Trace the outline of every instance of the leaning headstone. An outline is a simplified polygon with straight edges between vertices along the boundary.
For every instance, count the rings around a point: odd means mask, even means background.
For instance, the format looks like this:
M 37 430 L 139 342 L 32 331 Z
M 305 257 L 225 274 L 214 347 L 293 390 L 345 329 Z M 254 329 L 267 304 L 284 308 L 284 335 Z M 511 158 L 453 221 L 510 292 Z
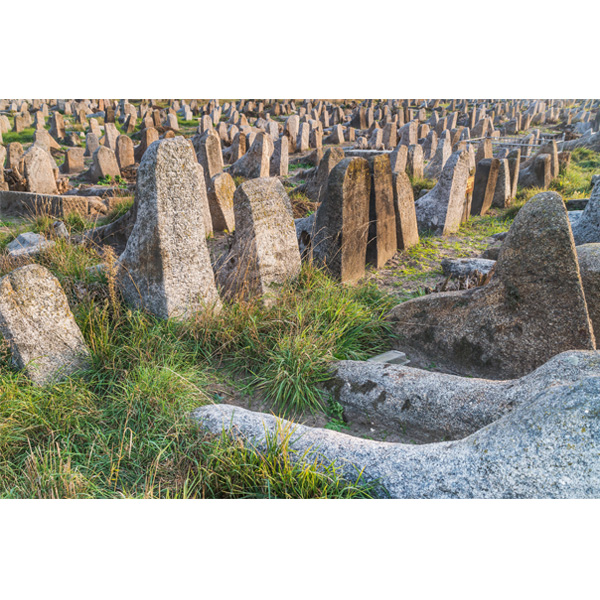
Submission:
M 229 296 L 241 299 L 259 297 L 266 306 L 272 305 L 277 298 L 279 285 L 298 276 L 301 266 L 301 262 L 291 205 L 282 183 L 276 178 L 256 178 L 242 183 L 236 190 L 233 203 L 235 215 L 235 236 L 233 248 L 225 264 L 218 273 L 218 277 Z
M 407 249 L 418 244 L 419 240 L 418 228 L 416 216 L 413 189 L 409 177 L 405 172 L 393 173 L 393 188 L 394 204 L 396 216 L 396 231 L 397 245 L 399 249 Z
M 92 156 L 92 164 L 85 177 L 92 182 L 95 183 L 107 176 L 113 178 L 121 175 L 117 160 L 114 152 L 106 146 L 99 146 Z
M 58 280 L 45 268 L 36 264 L 30 264 L 16 269 L 0 279 L 0 331 L 8 343 L 11 351 L 13 364 L 20 369 L 24 369 L 25 373 L 35 384 L 42 385 L 53 382 L 87 366 L 89 351 L 72 314 L 65 294 Z
M 314 258 L 317 262 L 326 267 L 329 272 L 343 283 L 355 282 L 365 275 L 366 251 L 368 238 L 370 191 L 371 180 L 369 166 L 366 159 L 356 157 L 342 159 L 332 170 L 329 176 L 325 197 L 316 214 L 315 233 L 312 245 Z
M 508 160 L 505 158 L 499 160 L 499 168 L 492 206 L 500 208 L 506 208 L 510 203 L 512 190 L 511 189 L 510 172 Z
M 58 192 L 54 172 L 54 165 L 49 153 L 37 145 L 33 145 L 23 156 L 23 174 L 27 182 L 27 191 L 43 194 L 55 194 Z
M 153 143 L 146 152 L 138 170 L 136 194 L 138 204 L 136 221 L 124 251 L 119 260 L 119 282 L 125 299 L 135 306 L 145 309 L 160 318 L 184 318 L 207 307 L 219 308 L 220 304 L 205 238 L 204 218 L 198 197 L 205 192 L 198 176 L 198 166 L 192 144 L 181 136 Z
M 415 202 L 416 215 L 420 231 L 431 231 L 436 235 L 444 235 L 458 231 L 462 220 L 467 188 L 467 182 L 469 175 L 469 157 L 467 151 L 457 151 L 450 156 L 437 183 L 433 189 Z
M 268 178 L 270 171 L 270 160 L 273 150 L 273 143 L 270 136 L 264 132 L 259 132 L 256 136 L 248 152 L 231 166 L 230 171 L 234 176 L 239 175 L 248 178 Z
M 498 379 L 518 377 L 530 372 L 560 352 L 573 349 L 595 350 L 595 339 L 589 318 L 572 236 L 563 199 L 554 192 L 539 193 L 520 210 L 501 248 L 495 271 L 490 283 L 464 291 L 438 293 L 405 302 L 392 310 L 389 317 L 397 336 L 396 347 L 412 357 L 419 355 L 452 372 Z

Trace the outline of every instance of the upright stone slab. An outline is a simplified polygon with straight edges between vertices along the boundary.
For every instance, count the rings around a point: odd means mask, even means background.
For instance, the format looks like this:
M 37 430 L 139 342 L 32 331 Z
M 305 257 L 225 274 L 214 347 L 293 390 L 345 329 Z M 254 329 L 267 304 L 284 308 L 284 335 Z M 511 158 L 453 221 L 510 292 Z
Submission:
M 121 171 L 122 170 L 135 164 L 134 149 L 133 141 L 127 135 L 119 135 L 116 141 L 116 156 L 118 165 Z
M 84 155 L 87 157 L 92 156 L 99 146 L 99 139 L 97 135 L 93 133 L 88 133 L 86 136 L 86 147 Z
M 106 146 L 99 146 L 92 156 L 92 164 L 86 175 L 87 179 L 94 183 L 107 176 L 113 178 L 121 175 L 117 159 L 114 152 Z
M 134 155 L 136 163 L 140 163 L 145 152 L 150 145 L 159 139 L 159 135 L 157 129 L 153 127 L 149 127 L 144 129 L 141 133 L 141 140 L 139 145 L 134 148 Z
M 410 179 L 405 172 L 393 173 L 393 194 L 396 219 L 396 229 L 397 247 L 400 249 L 407 249 L 418 244 L 419 240 L 418 228 L 415 209 L 414 195 Z
M 38 385 L 51 383 L 78 370 L 86 367 L 89 351 L 72 314 L 65 294 L 58 280 L 45 268 L 36 264 L 31 264 L 16 269 L 0 279 L 0 332 L 9 344 L 13 363 L 18 369 L 24 369 L 27 376 Z
M 80 172 L 85 169 L 84 158 L 84 148 L 71 148 L 67 150 L 64 163 L 61 167 L 61 172 L 67 174 L 72 174 Z
M 116 147 L 117 139 L 120 135 L 118 131 L 114 122 L 106 122 L 105 126 L 104 145 L 109 148 L 114 152 L 116 152 Z
M 371 176 L 367 159 L 355 157 L 342 159 L 333 169 L 329 177 L 325 199 L 317 211 L 313 244 L 313 255 L 316 261 L 327 268 L 329 272 L 343 283 L 353 283 L 365 275 L 366 251 L 368 237 Z
M 49 153 L 37 145 L 33 145 L 23 156 L 23 174 L 27 182 L 27 191 L 43 194 L 54 194 L 58 193 L 53 167 L 54 165 Z
M 278 294 L 279 285 L 299 275 L 301 263 L 291 205 L 282 183 L 276 178 L 258 178 L 244 182 L 236 189 L 233 203 L 235 215 L 235 239 L 232 251 L 225 266 L 218 276 L 228 294 L 234 297 L 245 299 L 260 296 L 264 304 L 268 306 L 273 304 Z
M 233 204 L 233 200 L 236 187 L 233 178 L 227 172 L 221 172 L 214 176 L 208 191 L 208 198 L 213 229 L 215 231 L 227 231 L 232 232 L 235 228 L 235 221 Z
M 500 159 L 484 159 L 479 162 L 476 169 L 471 207 L 471 215 L 485 215 L 491 207 L 495 194 L 500 165 Z
M 510 203 L 512 197 L 511 195 L 512 191 L 511 189 L 510 172 L 508 160 L 504 158 L 505 159 L 499 159 L 499 165 L 497 181 L 493 199 L 492 206 L 500 208 L 506 208 Z
M 438 293 L 408 301 L 394 308 L 388 316 L 397 335 L 395 347 L 404 351 L 413 359 L 434 362 L 440 367 L 455 373 L 500 379 L 520 377 L 530 372 L 560 352 L 574 349 L 595 350 L 595 338 L 589 318 L 572 236 L 563 200 L 556 192 L 545 192 L 533 197 L 519 212 L 501 248 L 495 271 L 489 284 L 464 291 Z
M 378 269 L 383 267 L 395 254 L 397 250 L 396 225 L 396 216 L 394 204 L 393 181 L 390 161 L 387 155 L 378 155 L 369 160 L 371 175 L 371 183 L 369 213 L 369 231 L 367 249 L 367 262 Z
M 393 174 L 399 173 L 403 173 L 406 171 L 407 163 L 408 151 L 408 147 L 404 145 L 400 144 L 390 153 L 390 161 Z
M 195 136 L 192 139 L 199 164 L 202 165 L 207 182 L 209 182 L 217 175 L 223 171 L 224 165 L 220 139 L 218 134 L 215 129 L 210 128 L 201 136 Z
M 334 147 L 328 149 L 319 163 L 315 174 L 306 184 L 304 191 L 307 197 L 316 202 L 322 202 L 325 198 L 327 187 L 328 179 L 332 170 L 345 156 L 343 148 Z
M 138 204 L 136 221 L 124 251 L 119 260 L 119 282 L 125 299 L 135 306 L 145 309 L 160 318 L 182 318 L 212 306 L 218 308 L 220 304 L 205 238 L 204 217 L 199 199 L 204 192 L 198 174 L 198 166 L 192 144 L 182 136 L 154 142 L 146 152 L 138 170 L 136 194 Z
M 510 151 L 507 157 L 509 167 L 510 177 L 511 192 L 510 194 L 511 198 L 515 198 L 517 193 L 519 175 L 520 171 L 520 166 L 521 150 L 518 148 L 515 150 Z
M 462 220 L 467 189 L 467 182 L 469 175 L 469 157 L 467 151 L 456 151 L 448 160 L 437 183 L 433 189 L 424 196 L 415 201 L 415 207 L 417 219 L 420 232 L 430 231 L 437 235 L 444 235 L 458 231 Z
M 289 144 L 287 136 L 282 136 L 274 142 L 274 150 L 270 160 L 270 176 L 272 177 L 287 176 L 289 169 Z

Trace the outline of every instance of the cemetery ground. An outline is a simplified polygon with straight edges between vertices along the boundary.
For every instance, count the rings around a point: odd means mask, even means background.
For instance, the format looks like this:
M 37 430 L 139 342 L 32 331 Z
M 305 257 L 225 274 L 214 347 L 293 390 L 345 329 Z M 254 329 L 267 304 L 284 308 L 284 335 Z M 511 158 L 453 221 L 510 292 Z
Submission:
M 508 230 L 520 207 L 539 190 L 520 189 L 514 205 L 468 220 L 457 233 L 446 237 L 422 236 L 420 245 L 400 252 L 381 270 L 369 269 L 367 277 L 356 286 L 342 286 L 313 264 L 304 263 L 299 279 L 285 285 L 276 304 L 267 309 L 256 301 L 226 303 L 220 315 L 204 313 L 190 322 L 165 321 L 126 306 L 119 296 L 109 256 L 105 273 L 89 270 L 102 259 L 95 249 L 57 239 L 56 245 L 31 259 L 0 258 L 0 277 L 24 263 L 36 262 L 48 268 L 59 280 L 91 352 L 91 367 L 61 382 L 39 388 L 12 367 L 7 344 L 0 356 L 0 495 L 5 498 L 370 498 L 374 488 L 357 471 L 355 478 L 342 477 L 333 465 L 313 459 L 308 464 L 290 459 L 286 438 L 271 438 L 267 451 L 249 448 L 226 434 L 209 436 L 187 417 L 190 411 L 209 402 L 221 402 L 287 416 L 297 422 L 338 430 L 369 439 L 411 442 L 397 434 L 342 420 L 341 410 L 327 386 L 330 364 L 337 359 L 363 360 L 390 349 L 390 329 L 383 316 L 395 305 L 444 283 L 439 261 L 445 257 L 479 256 L 493 240 L 490 236 Z M 571 164 L 551 186 L 569 199 L 589 195 L 591 175 L 600 169 L 600 154 L 583 149 L 575 150 Z M 41 215 L 36 218 L 5 220 L 0 226 L 0 249 L 25 230 L 52 235 L 52 218 Z M 63 220 L 73 236 L 89 228 L 92 224 L 74 213 Z M 132 203 L 126 197 L 97 225 L 116 220 Z M 299 211 L 308 210 L 299 196 Z M 209 242 L 219 244 L 219 234 Z

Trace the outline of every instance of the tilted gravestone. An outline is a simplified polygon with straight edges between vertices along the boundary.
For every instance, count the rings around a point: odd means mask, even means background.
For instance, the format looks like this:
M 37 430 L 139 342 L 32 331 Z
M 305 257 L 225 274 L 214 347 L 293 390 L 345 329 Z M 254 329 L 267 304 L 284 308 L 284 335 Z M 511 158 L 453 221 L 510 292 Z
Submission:
M 35 383 L 41 385 L 55 381 L 87 366 L 88 349 L 72 314 L 65 294 L 58 280 L 45 268 L 36 264 L 30 264 L 14 270 L 0 279 L 0 332 L 8 343 L 11 351 L 13 364 L 20 369 L 24 369 L 27 376 Z
M 232 232 L 235 228 L 235 221 L 233 205 L 233 200 L 236 187 L 232 177 L 227 172 L 221 172 L 214 176 L 208 191 L 208 199 L 212 221 L 213 231 L 227 231 Z
M 520 210 L 501 248 L 494 275 L 487 285 L 457 292 L 445 292 L 411 300 L 393 309 L 388 317 L 397 336 L 396 347 L 407 352 L 420 353 L 438 364 L 464 374 L 502 378 L 519 377 L 533 370 L 558 353 L 572 349 L 595 350 L 594 334 L 589 318 L 572 236 L 563 199 L 554 192 L 539 193 Z
M 280 285 L 298 276 L 301 266 L 301 262 L 291 205 L 282 183 L 276 178 L 256 178 L 242 183 L 236 190 L 233 203 L 235 215 L 235 236 L 233 248 L 223 265 L 217 272 L 218 278 L 227 295 L 239 299 L 259 297 L 267 307 L 275 302 Z
M 457 151 L 450 156 L 437 183 L 433 189 L 415 202 L 415 208 L 420 231 L 431 231 L 436 235 L 444 235 L 458 231 L 462 220 L 466 196 L 467 182 L 469 175 L 469 156 L 467 151 Z
M 393 190 L 394 204 L 396 216 L 396 231 L 397 245 L 399 249 L 407 249 L 418 244 L 419 240 L 418 228 L 416 216 L 413 189 L 409 177 L 405 172 L 393 173 Z
M 485 215 L 492 205 L 496 190 L 496 186 L 500 167 L 500 160 L 492 158 L 479 161 L 475 173 L 474 186 L 471 207 L 471 215 Z
M 126 300 L 135 306 L 145 309 L 160 318 L 182 318 L 207 308 L 219 308 L 220 304 L 206 242 L 204 217 L 199 197 L 206 192 L 198 175 L 198 165 L 192 144 L 182 137 L 154 142 L 146 152 L 138 171 L 136 192 L 137 202 L 137 217 L 124 251 L 119 260 L 119 283 Z

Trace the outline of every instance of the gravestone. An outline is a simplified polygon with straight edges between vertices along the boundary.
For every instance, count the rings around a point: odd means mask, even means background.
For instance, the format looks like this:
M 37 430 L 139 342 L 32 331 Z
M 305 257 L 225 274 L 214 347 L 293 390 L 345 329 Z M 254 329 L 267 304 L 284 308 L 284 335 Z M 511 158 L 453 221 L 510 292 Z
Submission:
M 236 187 L 232 177 L 227 172 L 221 172 L 214 176 L 208 190 L 208 199 L 213 229 L 215 231 L 227 231 L 232 232 L 235 228 L 235 222 L 233 204 L 233 200 Z
M 257 178 L 242 183 L 236 190 L 233 203 L 235 215 L 235 236 L 233 248 L 224 266 L 217 272 L 219 280 L 229 296 L 241 299 L 260 297 L 265 306 L 271 306 L 276 300 L 280 286 L 300 273 L 301 263 L 291 205 L 282 183 L 276 178 Z
M 248 152 L 231 166 L 230 171 L 234 176 L 239 175 L 248 178 L 268 178 L 270 170 L 270 160 L 273 150 L 273 143 L 269 135 L 264 132 L 259 132 L 256 136 Z
M 572 236 L 563 199 L 554 192 L 545 192 L 533 197 L 519 212 L 501 248 L 493 277 L 488 285 L 455 292 L 444 292 L 414 299 L 395 307 L 388 316 L 397 336 L 395 347 L 406 352 L 411 359 L 419 356 L 453 372 L 496 379 L 520 377 L 530 372 L 560 352 L 574 349 L 595 350 L 595 339 L 589 318 Z
M 139 167 L 136 187 L 137 217 L 124 251 L 119 260 L 119 283 L 125 299 L 134 306 L 145 309 L 160 318 L 183 318 L 207 308 L 219 309 L 220 304 L 206 242 L 205 225 L 200 198 L 206 191 L 198 175 L 199 169 L 192 144 L 182 136 L 152 143 L 146 152 Z
M 496 189 L 500 166 L 500 159 L 485 159 L 478 162 L 475 173 L 474 186 L 471 207 L 471 215 L 485 215 L 492 205 Z
M 23 369 L 28 378 L 38 385 L 49 384 L 86 367 L 89 350 L 70 310 L 67 298 L 58 280 L 45 268 L 36 264 L 31 264 L 16 269 L 0 279 L 0 331 L 8 343 L 12 356 L 12 362 L 19 369 Z
M 393 173 L 393 194 L 396 219 L 396 229 L 397 247 L 400 249 L 407 249 L 419 243 L 419 238 L 414 199 L 413 189 L 408 175 L 404 172 Z
M 326 268 L 335 277 L 343 283 L 353 283 L 365 275 L 366 251 L 368 236 L 371 175 L 366 159 L 356 157 L 342 159 L 331 171 L 328 180 L 325 197 L 316 214 L 315 233 L 312 246 L 315 260 Z
M 116 141 L 116 156 L 118 165 L 121 171 L 126 168 L 135 164 L 134 149 L 133 141 L 127 135 L 119 135 Z
M 49 154 L 39 146 L 33 145 L 22 157 L 23 168 L 22 172 L 27 182 L 27 191 L 43 194 L 54 194 L 58 193 L 54 171 L 54 164 Z
M 379 155 L 370 159 L 369 164 L 371 175 L 369 214 L 369 228 L 367 248 L 367 262 L 378 269 L 383 267 L 395 254 L 397 249 L 396 226 L 396 215 L 394 203 L 393 180 L 390 161 L 387 155 Z
M 92 182 L 95 183 L 108 176 L 112 178 L 121 175 L 118 163 L 114 152 L 106 146 L 99 146 L 92 156 L 92 164 L 85 177 Z
M 444 235 L 458 231 L 462 220 L 467 188 L 467 180 L 469 176 L 469 162 L 468 151 L 457 151 L 450 156 L 437 183 L 433 189 L 415 202 L 415 207 L 419 231 L 431 231 L 436 235 Z

